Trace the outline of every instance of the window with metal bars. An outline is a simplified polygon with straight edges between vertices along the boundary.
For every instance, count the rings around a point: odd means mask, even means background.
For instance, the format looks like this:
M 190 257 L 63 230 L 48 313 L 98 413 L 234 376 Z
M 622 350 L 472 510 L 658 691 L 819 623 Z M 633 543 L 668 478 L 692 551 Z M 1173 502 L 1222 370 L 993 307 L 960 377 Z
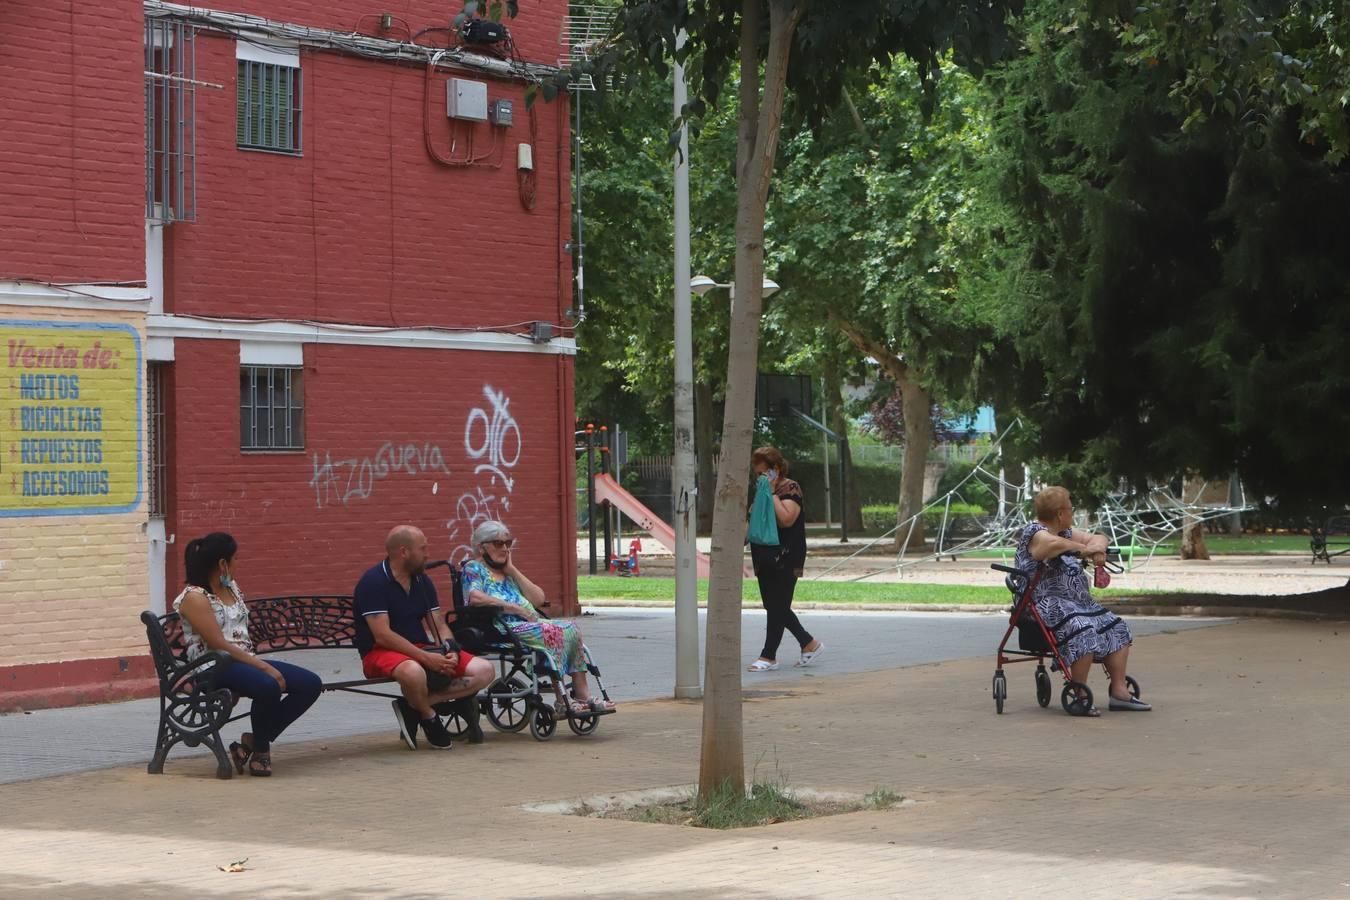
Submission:
M 241 368 L 240 445 L 242 450 L 299 450 L 304 448 L 303 417 L 303 377 L 301 368 L 254 366 L 245 366 Z
M 148 515 L 152 517 L 165 517 L 166 511 L 167 433 L 165 419 L 165 373 L 168 363 L 152 362 L 147 365 L 146 390 L 145 394 L 148 432 L 146 463 L 146 477 L 148 508 Z
M 301 129 L 301 70 L 295 67 L 240 59 L 238 63 L 237 98 L 237 143 L 240 148 L 299 154 L 302 150 Z
M 147 18 L 145 22 L 145 89 L 146 217 L 162 224 L 196 220 L 196 192 L 195 115 L 197 82 L 195 78 L 195 28 L 163 18 Z

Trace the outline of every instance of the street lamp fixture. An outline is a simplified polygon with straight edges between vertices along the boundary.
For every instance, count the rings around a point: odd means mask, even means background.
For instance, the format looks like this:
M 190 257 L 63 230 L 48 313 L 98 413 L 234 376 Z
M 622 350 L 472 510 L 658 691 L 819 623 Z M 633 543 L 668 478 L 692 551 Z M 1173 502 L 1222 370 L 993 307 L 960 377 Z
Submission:
M 717 282 L 705 275 L 699 275 L 690 280 L 690 288 L 701 297 L 714 288 L 727 288 L 734 299 L 735 286 L 733 282 L 721 283 Z M 764 277 L 762 287 L 762 296 L 767 297 L 779 290 L 779 285 L 767 277 Z

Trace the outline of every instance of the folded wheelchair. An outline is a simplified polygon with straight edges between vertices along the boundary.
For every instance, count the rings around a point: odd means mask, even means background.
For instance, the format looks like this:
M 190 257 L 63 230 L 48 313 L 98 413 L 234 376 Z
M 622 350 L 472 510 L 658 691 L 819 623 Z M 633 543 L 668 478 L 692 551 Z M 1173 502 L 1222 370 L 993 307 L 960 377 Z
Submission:
M 997 650 L 997 659 L 992 688 L 997 714 L 1002 714 L 1007 696 L 1007 681 L 1003 666 L 1018 662 L 1036 661 L 1035 686 L 1037 701 L 1042 708 L 1050 706 L 1053 689 L 1050 675 L 1044 662 L 1051 659 L 1050 672 L 1059 671 L 1064 682 L 1061 692 L 1061 704 L 1067 714 L 1074 715 L 1093 706 L 1093 696 L 1089 686 L 1071 680 L 1069 667 L 1061 655 L 1053 631 L 1059 623 L 1045 623 L 1033 600 L 1036 588 L 1053 560 L 1047 560 L 1040 563 L 1031 574 L 1002 564 L 991 564 L 992 569 L 1005 573 L 1005 584 L 1015 598 L 1009 611 L 1009 623 Z M 1125 680 L 1129 691 L 1136 699 L 1140 696 L 1140 686 L 1133 677 L 1127 675 Z M 1018 649 L 1008 648 L 1008 641 L 1015 629 L 1018 634 Z M 1118 552 L 1108 551 L 1108 568 L 1119 560 Z
M 427 568 L 446 567 L 452 580 L 453 619 L 449 624 L 456 643 L 473 655 L 491 661 L 498 669 L 498 676 L 477 698 L 481 715 L 499 732 L 519 732 L 528 727 L 535 740 L 547 741 L 555 734 L 560 717 L 566 719 L 570 729 L 578 736 L 589 736 L 597 730 L 602 716 L 615 713 L 614 709 L 575 710 L 571 702 L 552 702 L 560 690 L 570 700 L 575 698 L 547 654 L 527 646 L 499 621 L 494 608 L 470 606 L 464 593 L 461 567 L 446 561 L 428 563 Z M 587 671 L 594 680 L 594 689 L 604 701 L 610 700 L 601 680 L 601 674 L 583 643 Z M 466 734 L 469 726 L 459 712 L 452 712 L 443 719 L 447 729 L 455 739 Z

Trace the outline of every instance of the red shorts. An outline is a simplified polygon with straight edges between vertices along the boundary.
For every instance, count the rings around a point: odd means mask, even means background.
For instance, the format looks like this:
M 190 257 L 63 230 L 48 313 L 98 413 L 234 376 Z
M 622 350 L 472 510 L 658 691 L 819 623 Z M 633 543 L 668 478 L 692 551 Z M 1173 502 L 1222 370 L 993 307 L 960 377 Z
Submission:
M 364 675 L 368 678 L 390 678 L 396 667 L 412 658 L 400 652 L 379 647 L 375 647 L 361 658 Z M 466 651 L 460 650 L 453 677 L 462 677 L 474 657 Z

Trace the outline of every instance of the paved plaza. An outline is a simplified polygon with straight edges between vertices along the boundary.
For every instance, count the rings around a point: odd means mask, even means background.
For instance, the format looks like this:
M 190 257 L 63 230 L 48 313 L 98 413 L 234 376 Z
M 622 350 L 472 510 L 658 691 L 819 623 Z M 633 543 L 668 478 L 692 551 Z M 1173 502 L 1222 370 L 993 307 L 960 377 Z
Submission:
M 279 744 L 276 778 L 216 781 L 209 758 L 175 753 L 162 776 L 146 776 L 143 756 L 121 767 L 0 786 L 0 893 L 7 897 L 442 897 L 1002 897 L 1350 897 L 1350 714 L 1350 628 L 1346 624 L 1248 620 L 1160 630 L 1139 637 L 1131 662 L 1156 711 L 1074 719 L 1035 704 L 1030 667 L 1011 670 L 1007 713 L 993 714 L 988 655 L 848 672 L 846 644 L 816 673 L 790 672 L 765 689 L 747 683 L 746 755 L 761 777 L 785 777 L 791 786 L 859 793 L 887 786 L 912 802 L 897 808 L 728 832 L 553 815 L 525 810 L 524 804 L 685 784 L 696 777 L 701 706 L 669 700 L 629 702 L 590 739 L 561 733 L 549 743 L 491 732 L 483 746 L 458 746 L 449 753 L 407 752 L 390 730 Z M 96 746 L 103 737 L 93 728 L 69 739 Z M 23 749 L 34 756 L 63 751 L 41 741 Z M 216 868 L 246 857 L 246 871 L 230 874 Z

